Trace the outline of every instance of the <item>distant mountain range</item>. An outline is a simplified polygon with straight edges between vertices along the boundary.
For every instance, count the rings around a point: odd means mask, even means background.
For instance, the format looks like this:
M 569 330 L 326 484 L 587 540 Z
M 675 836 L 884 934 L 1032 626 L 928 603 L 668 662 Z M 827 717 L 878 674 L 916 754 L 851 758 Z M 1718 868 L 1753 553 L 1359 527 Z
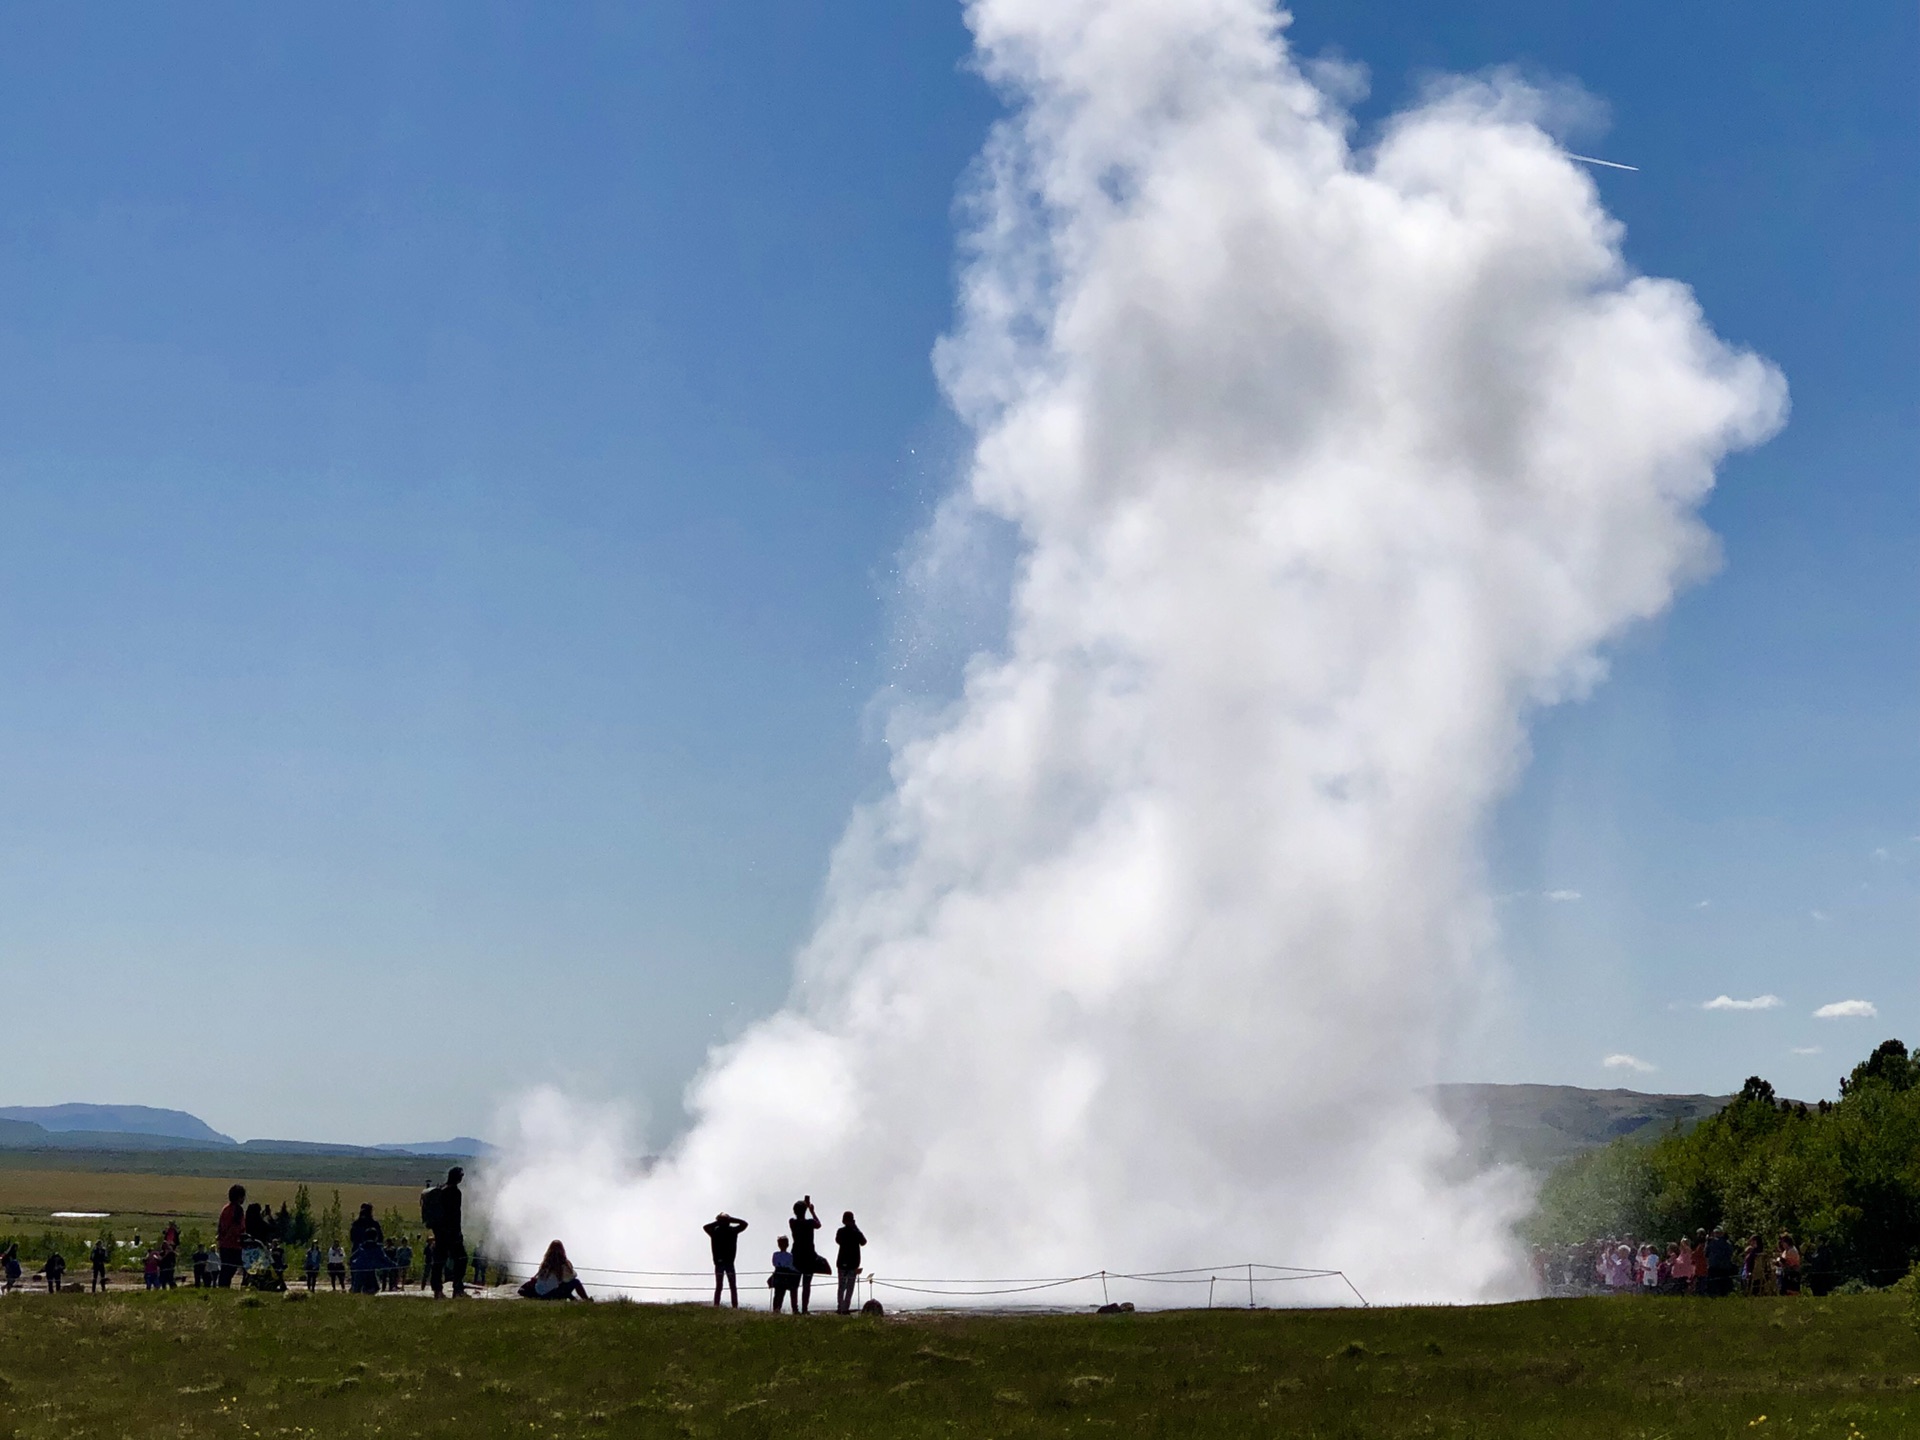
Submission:
M 302 1153 L 355 1156 L 402 1155 L 473 1157 L 490 1153 L 492 1148 L 486 1141 L 463 1136 L 440 1142 L 359 1146 L 276 1139 L 234 1140 L 187 1112 L 136 1105 L 75 1104 L 0 1107 L 0 1148 L 119 1150 L 213 1150 L 229 1148 L 262 1153 Z
M 1654 1095 L 1627 1090 L 1599 1090 L 1547 1085 L 1450 1084 L 1433 1087 L 1438 1107 L 1460 1132 L 1472 1165 L 1515 1164 L 1542 1174 L 1574 1155 L 1628 1135 L 1651 1140 L 1677 1124 L 1685 1127 L 1724 1108 L 1734 1096 Z
M 1511 1163 L 1542 1173 L 1576 1154 L 1625 1135 L 1655 1137 L 1677 1123 L 1686 1126 L 1725 1107 L 1732 1096 L 1644 1094 L 1640 1092 L 1543 1085 L 1450 1084 L 1433 1087 L 1439 1108 L 1463 1135 L 1469 1167 Z M 187 1112 L 132 1105 L 67 1104 L 42 1107 L 0 1107 L 0 1148 L 115 1150 L 238 1150 L 243 1152 L 345 1156 L 428 1156 L 469 1158 L 491 1154 L 493 1146 L 467 1135 L 436 1142 L 358 1146 L 284 1139 L 234 1140 Z

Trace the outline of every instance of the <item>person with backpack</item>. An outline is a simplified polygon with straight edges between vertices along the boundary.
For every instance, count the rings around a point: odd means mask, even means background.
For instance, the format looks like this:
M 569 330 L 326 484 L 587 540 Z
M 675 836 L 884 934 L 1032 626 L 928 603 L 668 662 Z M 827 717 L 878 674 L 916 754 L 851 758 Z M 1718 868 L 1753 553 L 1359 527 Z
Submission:
M 444 1298 L 443 1285 L 450 1278 L 455 1298 L 469 1298 L 466 1286 L 467 1257 L 462 1236 L 462 1197 L 460 1185 L 464 1177 L 464 1169 L 456 1165 L 449 1169 L 444 1183 L 424 1189 L 421 1195 L 421 1219 L 432 1234 L 434 1255 L 428 1279 L 435 1298 Z

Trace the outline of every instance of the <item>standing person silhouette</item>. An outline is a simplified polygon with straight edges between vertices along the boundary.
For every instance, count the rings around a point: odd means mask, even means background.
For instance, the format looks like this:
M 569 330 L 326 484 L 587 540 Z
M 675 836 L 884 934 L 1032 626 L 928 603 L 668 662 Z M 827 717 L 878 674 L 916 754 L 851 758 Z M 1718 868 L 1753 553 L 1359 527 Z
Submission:
M 749 1227 L 748 1222 L 731 1216 L 726 1212 L 720 1212 L 713 1221 L 702 1227 L 709 1238 L 715 1274 L 714 1307 L 720 1307 L 723 1282 L 730 1289 L 732 1308 L 739 1308 L 736 1267 L 738 1236 Z
M 218 1286 L 231 1289 L 233 1277 L 241 1268 L 247 1232 L 245 1212 L 246 1190 L 243 1185 L 235 1184 L 230 1187 L 228 1204 L 221 1210 L 216 1223 L 216 1246 L 218 1261 Z
M 92 1273 L 91 1288 L 96 1292 L 107 1290 L 107 1268 L 109 1256 L 104 1238 L 95 1242 L 90 1255 Z
M 432 1231 L 434 1256 L 427 1278 L 435 1298 L 443 1298 L 443 1284 L 450 1280 L 454 1298 L 467 1298 L 466 1279 L 468 1259 L 462 1236 L 462 1193 L 460 1187 L 465 1172 L 461 1166 L 453 1166 L 448 1170 L 445 1182 L 422 1193 L 422 1218 Z
M 815 1233 L 823 1226 L 808 1195 L 793 1205 L 793 1217 L 789 1223 L 795 1267 L 800 1275 L 799 1314 L 810 1314 L 810 1292 L 814 1274 L 827 1272 L 827 1267 L 816 1251 Z
M 837 1245 L 837 1313 L 844 1315 L 851 1313 L 851 1304 L 862 1267 L 861 1254 L 866 1238 L 857 1226 L 853 1211 L 843 1212 L 843 1223 L 834 1237 Z

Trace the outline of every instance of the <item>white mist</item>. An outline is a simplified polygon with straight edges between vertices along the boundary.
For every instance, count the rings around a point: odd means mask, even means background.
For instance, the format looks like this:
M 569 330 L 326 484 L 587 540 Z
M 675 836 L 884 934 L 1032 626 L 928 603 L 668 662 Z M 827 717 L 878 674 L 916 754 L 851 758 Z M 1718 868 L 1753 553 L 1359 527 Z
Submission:
M 1540 128 L 1541 97 L 1507 78 L 1458 84 L 1396 119 L 1367 153 L 1354 153 L 1346 113 L 1287 54 L 1281 14 L 1261 0 L 977 0 L 967 8 L 981 64 L 1014 107 L 980 160 L 955 332 L 938 346 L 939 374 L 978 445 L 944 525 L 983 513 L 1011 524 L 1021 544 L 1004 646 L 974 659 L 949 714 L 895 745 L 892 793 L 851 820 L 789 1006 L 714 1053 L 688 1093 L 693 1125 L 643 1179 L 556 1096 L 530 1105 L 524 1150 L 498 1186 L 495 1222 L 529 1255 L 555 1234 L 593 1265 L 696 1270 L 705 1262 L 699 1225 L 723 1207 L 754 1220 L 743 1253 L 759 1256 L 800 1194 L 859 1213 L 882 1275 L 1003 1276 L 1260 1260 L 1341 1267 L 1381 1299 L 1475 1299 L 1521 1294 L 1528 1283 L 1509 1229 L 1527 1199 L 1518 1177 L 1454 1175 L 1455 1137 L 1419 1096 L 1480 994 L 1494 933 L 1477 850 L 1482 824 L 1524 760 L 1527 713 L 1593 684 L 1608 637 L 1660 611 L 1715 552 L 1696 516 L 1721 457 L 1772 432 L 1786 405 L 1777 373 L 1714 339 L 1685 287 L 1632 274 L 1590 176 Z

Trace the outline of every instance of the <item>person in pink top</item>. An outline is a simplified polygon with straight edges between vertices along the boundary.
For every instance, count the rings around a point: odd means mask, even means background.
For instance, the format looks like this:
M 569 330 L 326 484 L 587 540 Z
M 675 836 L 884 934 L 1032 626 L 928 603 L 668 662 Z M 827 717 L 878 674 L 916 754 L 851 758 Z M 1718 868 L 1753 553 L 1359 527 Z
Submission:
M 1695 1273 L 1693 1249 L 1684 1239 L 1673 1245 L 1670 1273 L 1679 1293 L 1691 1293 Z

